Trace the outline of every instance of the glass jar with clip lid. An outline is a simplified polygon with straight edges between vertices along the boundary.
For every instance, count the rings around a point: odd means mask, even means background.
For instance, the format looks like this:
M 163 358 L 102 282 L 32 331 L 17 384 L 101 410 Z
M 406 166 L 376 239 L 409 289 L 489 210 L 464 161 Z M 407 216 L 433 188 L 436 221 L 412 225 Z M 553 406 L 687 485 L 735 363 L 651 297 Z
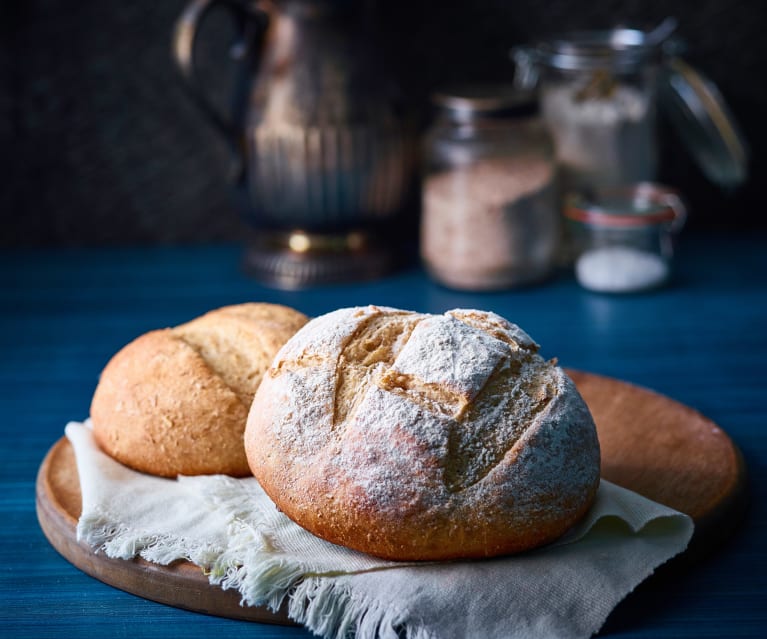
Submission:
M 651 31 L 625 28 L 573 32 L 512 49 L 512 56 L 516 64 L 515 84 L 521 88 L 538 90 L 545 119 L 554 139 L 565 192 L 657 180 L 658 158 L 656 114 L 662 110 L 703 172 L 711 181 L 725 188 L 736 187 L 747 177 L 748 151 L 743 135 L 720 93 L 711 81 L 681 58 L 682 42 L 672 34 L 677 26 L 676 19 L 668 18 Z
M 575 253 L 575 272 L 577 280 L 585 288 L 604 293 L 629 293 L 656 288 L 667 282 L 671 273 L 674 237 L 684 224 L 686 217 L 686 208 L 679 194 L 670 188 L 650 183 L 642 183 L 629 187 L 605 188 L 592 192 L 590 196 L 572 194 L 566 201 L 564 212 L 567 219 Z

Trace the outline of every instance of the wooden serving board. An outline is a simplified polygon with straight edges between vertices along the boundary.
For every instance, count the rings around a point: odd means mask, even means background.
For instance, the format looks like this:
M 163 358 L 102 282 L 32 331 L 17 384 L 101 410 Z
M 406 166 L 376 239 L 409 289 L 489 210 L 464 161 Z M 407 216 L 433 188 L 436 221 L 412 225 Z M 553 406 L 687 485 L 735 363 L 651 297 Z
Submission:
M 592 411 L 597 426 L 602 454 L 602 477 L 691 516 L 697 524 L 693 541 L 684 555 L 695 558 L 712 548 L 737 525 L 745 504 L 745 467 L 737 447 L 717 425 L 691 408 L 656 393 L 614 379 L 576 371 L 568 371 Z M 180 561 L 170 566 L 162 566 L 139 559 L 129 561 L 108 558 L 76 540 L 76 526 L 81 510 L 81 496 L 73 449 L 63 437 L 49 451 L 39 470 L 36 487 L 37 514 L 42 530 L 51 543 L 67 560 L 86 573 L 108 584 L 151 600 L 194 611 L 232 618 L 272 623 L 291 624 L 284 609 L 274 613 L 264 607 L 242 607 L 238 593 L 212 586 L 199 568 L 188 562 Z

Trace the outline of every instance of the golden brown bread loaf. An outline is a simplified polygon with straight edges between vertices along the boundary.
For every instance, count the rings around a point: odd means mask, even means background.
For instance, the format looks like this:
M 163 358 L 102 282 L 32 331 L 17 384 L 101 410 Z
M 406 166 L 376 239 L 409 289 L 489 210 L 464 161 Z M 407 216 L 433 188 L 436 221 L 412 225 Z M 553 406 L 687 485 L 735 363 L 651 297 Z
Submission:
M 398 560 L 432 560 L 494 556 L 533 548 L 558 538 L 588 510 L 598 487 L 600 460 L 595 425 L 585 404 L 565 372 L 538 356 L 538 347 L 523 330 L 497 315 L 481 311 L 455 310 L 439 316 L 371 306 L 339 310 L 310 321 L 282 347 L 254 397 L 244 439 L 251 471 L 278 507 L 298 524 L 329 541 L 381 557 Z
M 264 373 L 278 350 L 307 320 L 306 316 L 288 307 L 261 303 L 249 303 L 217 309 L 178 327 L 148 332 L 127 345 L 112 358 L 103 371 L 91 404 L 91 416 L 95 439 L 104 451 L 125 465 L 150 474 L 171 477 L 179 475 L 218 474 L 245 476 L 250 474 L 243 446 L 243 434 L 251 401 Z

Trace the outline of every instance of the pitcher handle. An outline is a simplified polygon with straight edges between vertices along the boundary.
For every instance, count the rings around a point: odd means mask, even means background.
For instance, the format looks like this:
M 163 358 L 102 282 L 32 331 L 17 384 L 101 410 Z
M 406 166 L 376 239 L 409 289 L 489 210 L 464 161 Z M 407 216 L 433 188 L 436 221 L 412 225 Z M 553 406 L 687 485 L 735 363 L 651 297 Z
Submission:
M 254 65 L 258 62 L 259 53 L 250 47 L 256 30 L 261 31 L 265 30 L 268 19 L 268 13 L 253 3 L 242 0 L 192 0 L 185 8 L 176 22 L 172 40 L 172 49 L 173 57 L 187 88 L 195 102 L 209 120 L 224 136 L 242 165 L 244 154 L 242 135 L 236 122 L 224 113 L 210 100 L 199 77 L 195 60 L 198 33 L 200 26 L 213 9 L 219 6 L 226 8 L 234 20 L 238 38 L 231 50 L 234 57 L 240 61 L 250 59 Z

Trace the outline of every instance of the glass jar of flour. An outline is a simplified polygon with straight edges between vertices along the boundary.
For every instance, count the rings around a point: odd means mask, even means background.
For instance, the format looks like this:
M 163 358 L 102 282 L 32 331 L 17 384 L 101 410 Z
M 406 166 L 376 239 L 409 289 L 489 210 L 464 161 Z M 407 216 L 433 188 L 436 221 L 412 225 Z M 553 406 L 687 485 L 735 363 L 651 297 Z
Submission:
M 702 170 L 712 181 L 726 187 L 738 186 L 747 176 L 747 147 L 734 119 L 713 83 L 678 57 L 680 42 L 670 36 L 677 25 L 674 19 L 668 19 L 651 31 L 621 29 L 576 32 L 514 49 L 512 55 L 516 64 L 515 83 L 519 88 L 539 90 L 542 111 L 554 139 L 565 192 L 578 191 L 589 193 L 589 189 L 657 180 L 658 158 L 656 111 L 662 109 Z
M 476 87 L 441 93 L 433 97 L 438 110 L 436 119 L 426 138 L 420 253 L 427 270 L 434 279 L 449 287 L 466 290 L 495 290 L 531 283 L 548 276 L 555 262 L 561 230 L 553 146 L 546 128 L 539 116 L 535 95 L 506 88 Z
M 568 197 L 564 209 L 575 250 L 575 272 L 578 282 L 586 289 L 607 293 L 630 293 L 656 288 L 667 282 L 671 272 L 674 236 L 682 227 L 686 218 L 686 209 L 680 197 L 674 190 L 653 183 L 642 183 L 634 185 L 616 188 L 605 188 L 594 191 L 589 198 L 575 193 Z

